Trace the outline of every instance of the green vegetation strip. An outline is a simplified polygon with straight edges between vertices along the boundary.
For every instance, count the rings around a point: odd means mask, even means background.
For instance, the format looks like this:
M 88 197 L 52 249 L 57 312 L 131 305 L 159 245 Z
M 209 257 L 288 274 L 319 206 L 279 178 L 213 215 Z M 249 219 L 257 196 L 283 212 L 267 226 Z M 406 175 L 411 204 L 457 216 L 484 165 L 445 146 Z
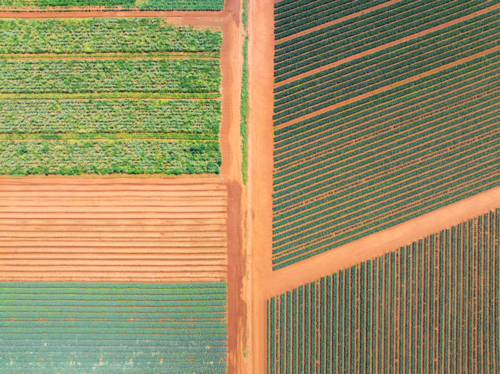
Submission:
M 174 58 L 183 59 L 188 58 L 211 59 L 217 59 L 220 57 L 219 53 L 207 52 L 169 52 L 147 53 L 142 53 L 138 52 L 136 53 L 63 53 L 59 54 L 49 53 L 11 54 L 0 54 L 0 60 L 32 60 L 55 59 L 62 59 L 60 60 L 69 59 L 114 59 L 121 58 L 119 59 L 128 58 Z
M 118 59 L 114 60 L 39 60 L 33 61 L 13 60 L 6 60 L 0 61 L 0 93 L 66 93 L 107 92 L 159 92 L 210 93 L 219 91 L 221 83 L 221 74 L 219 60 L 210 60 L 188 59 L 183 60 L 173 59 Z
M 222 42 L 222 32 L 205 29 L 196 29 L 189 26 L 174 26 L 166 23 L 164 18 L 82 18 L 78 19 L 0 19 L 0 54 L 42 53 L 132 53 L 183 52 L 197 52 L 220 53 Z
M 0 93 L 0 100 L 17 100 L 22 99 L 29 100 L 52 99 L 71 99 L 75 100 L 94 99 L 174 99 L 219 99 L 222 95 L 216 92 L 210 93 L 181 93 L 177 92 L 167 93 L 157 93 L 153 92 L 149 93 L 145 92 L 109 92 L 97 93 L 90 92 L 86 93 L 8 93 L 4 94 Z
M 94 8 L 99 7 L 99 10 L 142 10 L 146 11 L 179 10 L 210 11 L 218 11 L 223 10 L 224 4 L 224 0 L 0 0 L 0 8 L 12 10 L 46 10 L 58 9 L 62 11 L 81 8 Z
M 0 134 L 0 140 L 82 140 L 87 139 L 91 140 L 108 139 L 154 139 L 177 140 L 218 140 L 218 135 L 192 134 L 184 134 L 174 133 L 170 134 L 166 133 L 142 133 L 120 134 L 107 134 L 103 133 L 87 134 L 76 134 L 67 133 L 63 134 Z
M 9 175 L 19 175 L 40 174 L 51 175 L 55 174 L 66 175 L 95 174 L 164 174 L 169 175 L 210 173 L 218 175 L 221 162 L 219 143 L 215 141 L 189 141 L 185 140 L 170 141 L 148 140 L 107 140 L 103 141 L 89 140 L 66 140 L 46 141 L 0 141 L 0 174 Z
M 227 283 L 63 283 L 40 283 L 0 282 L 0 367 L 17 372 L 53 372 L 54 368 L 72 373 L 93 372 L 96 364 L 108 372 L 116 373 L 131 372 L 131 361 L 138 373 L 150 372 L 161 373 L 225 373 L 227 361 Z
M 130 134 L 140 137 L 140 133 L 148 133 L 143 137 L 172 138 L 181 138 L 188 139 L 190 135 L 194 139 L 217 139 L 222 115 L 221 110 L 221 104 L 219 100 L 137 100 L 125 99 L 71 100 L 0 100 L 0 133 L 3 139 L 20 139 L 24 138 L 31 139 L 37 134 L 47 134 L 52 137 L 58 135 L 61 140 L 66 132 L 71 139 L 77 136 L 81 138 L 95 137 L 99 134 L 122 134 L 118 137 L 134 137 Z

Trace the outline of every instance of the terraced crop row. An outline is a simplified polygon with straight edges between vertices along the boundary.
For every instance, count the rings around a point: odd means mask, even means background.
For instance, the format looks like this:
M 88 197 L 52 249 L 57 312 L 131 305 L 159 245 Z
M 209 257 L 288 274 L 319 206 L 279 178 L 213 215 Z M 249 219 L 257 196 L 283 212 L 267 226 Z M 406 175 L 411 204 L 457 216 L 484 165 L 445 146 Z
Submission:
M 102 11 L 121 10 L 157 10 L 155 11 L 166 10 L 222 10 L 224 5 L 224 0 L 147 0 L 143 1 L 131 0 L 0 0 L 0 9 L 5 9 L 17 11 L 41 11 L 49 9 L 62 11 L 77 10 L 84 8 L 97 8 Z
M 273 211 L 273 268 L 278 269 L 420 215 L 497 185 L 500 154 L 497 125 L 500 94 L 497 86 L 500 55 L 498 48 L 499 15 L 497 10 L 478 12 L 499 2 L 495 1 L 476 1 L 444 0 L 430 3 L 402 1 L 307 33 L 298 34 L 277 45 L 276 72 L 280 72 L 275 89 Z M 470 18 L 408 40 L 399 40 L 466 15 Z M 316 71 L 328 64 L 379 46 L 383 48 L 339 65 Z M 288 11 L 277 12 L 276 24 L 283 21 L 282 14 L 307 4 L 287 2 Z
M 225 373 L 227 362 L 227 283 L 26 283 L 0 283 L 1 300 L 0 305 L 0 367 L 4 370 L 19 372 L 34 371 L 44 373 L 63 370 L 68 373 L 92 372 L 98 368 L 110 373 L 143 373 L 147 371 L 158 373 Z
M 395 251 L 309 283 L 272 298 L 267 302 L 268 332 L 267 373 L 272 374 L 360 372 L 365 373 L 403 372 L 454 373 L 473 369 L 486 373 L 497 372 L 500 364 L 500 355 L 497 342 L 500 337 L 500 310 L 498 302 L 500 295 L 500 209 L 435 234 Z
M 0 20 L 0 42 L 2 54 L 0 60 L 0 174 L 18 175 L 41 174 L 81 175 L 85 174 L 219 174 L 221 158 L 218 136 L 222 116 L 220 100 L 221 73 L 219 56 L 222 39 L 222 32 L 167 25 L 163 19 L 125 19 L 40 20 Z

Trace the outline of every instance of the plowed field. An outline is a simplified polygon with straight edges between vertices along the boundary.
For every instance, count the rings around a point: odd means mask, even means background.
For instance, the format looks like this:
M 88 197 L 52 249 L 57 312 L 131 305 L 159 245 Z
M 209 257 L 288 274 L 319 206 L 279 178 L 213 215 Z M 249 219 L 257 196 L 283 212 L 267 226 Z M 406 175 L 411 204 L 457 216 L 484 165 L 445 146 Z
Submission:
M 3 179 L 0 185 L 0 279 L 30 281 L 83 281 L 87 280 L 116 281 L 180 282 L 195 281 L 201 282 L 222 281 L 227 280 L 227 187 L 217 179 L 176 179 L 172 180 L 143 178 L 139 179 L 30 179 Z

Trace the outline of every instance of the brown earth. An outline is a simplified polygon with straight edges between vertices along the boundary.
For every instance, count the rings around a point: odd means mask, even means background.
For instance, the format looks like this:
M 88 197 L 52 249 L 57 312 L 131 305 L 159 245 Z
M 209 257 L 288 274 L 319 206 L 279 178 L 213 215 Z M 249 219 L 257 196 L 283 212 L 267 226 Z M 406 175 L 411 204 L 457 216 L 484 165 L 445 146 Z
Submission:
M 243 246 L 243 217 L 246 217 L 245 188 L 242 182 L 241 166 L 240 99 L 242 64 L 243 27 L 240 21 L 242 0 L 227 0 L 223 12 L 104 12 L 100 11 L 56 12 L 0 12 L 0 18 L 84 18 L 107 17 L 166 17 L 166 22 L 178 25 L 189 25 L 197 27 L 223 28 L 223 42 L 221 56 L 222 78 L 222 106 L 223 116 L 220 139 L 223 160 L 220 177 L 210 178 L 199 176 L 168 178 L 151 177 L 147 178 L 57 178 L 50 177 L 14 178 L 0 178 L 0 188 L 17 195 L 11 201 L 17 209 L 25 209 L 24 213 L 11 217 L 12 230 L 10 235 L 22 237 L 23 241 L 16 241 L 18 248 L 25 248 L 28 238 L 38 237 L 30 248 L 42 247 L 47 238 L 60 244 L 54 254 L 52 266 L 63 266 L 61 260 L 78 253 L 80 261 L 90 261 L 98 251 L 84 253 L 75 247 L 75 240 L 67 240 L 70 232 L 78 236 L 78 244 L 83 247 L 92 237 L 102 248 L 107 239 L 114 249 L 105 246 L 108 253 L 99 266 L 106 267 L 111 259 L 121 262 L 131 259 L 135 265 L 151 261 L 158 252 L 173 254 L 168 245 L 157 246 L 168 238 L 184 251 L 185 255 L 193 258 L 193 269 L 202 266 L 199 260 L 207 258 L 205 254 L 195 256 L 200 247 L 193 245 L 203 234 L 212 241 L 223 238 L 227 239 L 227 247 L 213 254 L 213 261 L 221 266 L 210 271 L 228 281 L 228 373 L 249 373 L 245 358 L 247 318 L 243 289 L 249 286 L 244 277 L 246 267 Z M 227 195 L 217 198 L 225 211 L 205 213 L 207 202 L 212 199 L 210 189 L 176 191 L 176 196 L 163 193 L 162 187 L 176 185 L 216 185 Z M 13 268 L 21 260 L 31 261 L 46 250 L 32 251 L 22 254 L 12 250 L 5 250 L 4 254 Z M 113 279 L 119 281 L 159 281 L 159 272 L 156 278 L 140 272 Z M 96 282 L 110 276 L 94 265 L 92 275 L 84 279 L 74 272 L 67 276 Z M 201 272 L 183 273 L 188 269 L 175 267 L 177 276 L 186 281 L 199 281 Z M 114 185 L 96 198 L 97 188 L 92 186 L 103 184 L 125 184 L 127 188 L 120 190 Z M 180 201 L 199 208 L 195 213 L 176 213 Z M 131 240 L 137 231 L 143 241 L 155 240 L 153 247 L 137 245 Z M 43 280 L 58 280 L 65 279 L 60 272 L 46 272 Z M 47 231 L 39 231 L 40 226 L 47 224 L 47 218 L 57 225 Z M 90 221 L 93 226 L 85 234 L 76 228 Z M 5 274 L 4 279 L 19 280 L 23 277 L 7 276 L 5 269 L 0 268 L 0 274 Z M 200 220 L 205 223 L 204 229 L 192 230 L 193 225 Z M 110 200 L 115 202 L 114 210 L 123 210 L 114 214 L 106 208 L 111 205 Z M 67 272 L 78 270 L 70 262 L 64 268 Z M 161 234 L 151 228 L 164 224 Z M 37 271 L 41 269 L 33 264 L 28 270 Z M 172 262 L 166 259 L 161 263 L 168 267 Z M 107 229 L 110 221 L 115 223 L 114 229 Z M 15 192 L 13 184 L 23 185 Z M 0 230 L 6 230 L 6 225 L 0 222 Z M 73 220 L 74 226 L 68 225 L 67 219 Z M 162 205 L 164 212 L 154 211 Z M 178 240 L 184 234 L 185 242 Z M 120 231 L 125 232 L 119 241 Z M 10 231 L 0 231 L 6 236 Z M 2 209 L 14 206 L 6 204 Z M 141 260 L 132 260 L 139 255 Z M 123 205 L 127 198 L 130 203 Z M 43 235 L 44 243 L 38 236 Z M 153 201 L 156 207 L 150 207 Z

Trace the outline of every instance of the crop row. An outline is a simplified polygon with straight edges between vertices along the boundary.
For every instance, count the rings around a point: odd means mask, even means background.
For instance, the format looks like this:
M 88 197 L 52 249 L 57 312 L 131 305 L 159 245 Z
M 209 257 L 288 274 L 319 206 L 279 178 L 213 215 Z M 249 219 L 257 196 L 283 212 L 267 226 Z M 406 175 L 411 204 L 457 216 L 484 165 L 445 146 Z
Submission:
M 189 26 L 173 26 L 166 23 L 164 19 L 160 18 L 78 18 L 73 19 L 0 19 L 0 53 L 4 54 L 41 53 L 101 53 L 162 52 L 220 52 L 222 41 L 222 33 L 217 31 L 195 29 Z
M 399 111 L 390 112 L 383 116 L 375 117 L 375 120 L 366 119 L 355 122 L 351 128 L 344 127 L 322 133 L 322 137 L 315 146 L 323 145 L 310 151 L 318 156 L 303 162 L 289 169 L 279 178 L 275 178 L 276 190 L 284 189 L 278 184 L 288 182 L 288 186 L 307 180 L 308 174 L 322 168 L 338 169 L 343 166 L 349 165 L 350 170 L 358 167 L 357 161 L 362 160 L 364 165 L 372 161 L 371 156 L 375 154 L 383 156 L 381 152 L 389 147 L 377 148 L 390 142 L 390 148 L 405 144 L 406 148 L 412 144 L 408 141 L 418 139 L 417 137 L 407 137 L 418 132 L 420 137 L 430 133 L 426 130 L 433 128 L 436 133 L 444 127 L 437 127 L 443 122 L 457 118 L 456 111 L 465 116 L 467 113 L 466 108 L 471 107 L 469 111 L 477 111 L 480 105 L 485 107 L 493 105 L 500 94 L 495 82 L 499 77 L 492 77 L 487 80 L 471 86 L 463 90 L 439 97 L 435 102 L 420 104 L 407 109 L 401 107 Z M 482 100 L 469 101 L 472 95 L 481 95 Z M 328 152 L 328 147 L 336 147 L 336 152 Z M 367 139 L 354 143 L 365 135 Z M 307 146 L 299 150 L 303 151 L 309 148 Z M 454 102 L 459 100 L 468 102 Z M 475 88 L 477 92 L 471 91 Z M 376 147 L 378 151 L 373 151 Z M 335 166 L 331 165 L 335 161 Z M 459 107 L 449 109 L 455 106 Z M 423 118 L 418 120 L 414 118 Z
M 395 251 L 336 273 L 268 300 L 268 325 L 275 328 L 270 332 L 281 339 L 268 339 L 267 350 L 268 372 L 279 374 L 289 373 L 344 372 L 389 372 L 392 367 L 396 371 L 427 372 L 431 363 L 438 362 L 445 372 L 469 370 L 471 366 L 487 373 L 500 363 L 496 348 L 499 339 L 498 320 L 500 316 L 500 307 L 496 300 L 500 291 L 500 253 L 498 241 L 500 230 L 500 209 L 431 236 Z M 482 358 L 472 353 L 482 349 Z M 435 367 L 428 372 L 438 372 Z M 282 310 L 286 304 L 286 314 Z M 290 319 L 289 311 L 294 311 Z
M 171 59 L 118 59 L 114 60 L 34 60 L 30 61 L 14 60 L 8 60 L 0 61 L 0 93 L 74 93 L 97 92 L 219 92 L 221 79 L 219 61 L 211 60 L 187 59 L 183 60 Z
M 47 8 L 52 8 L 61 11 L 82 8 L 98 8 L 103 11 L 110 10 L 147 10 L 151 11 L 174 10 L 194 10 L 198 11 L 205 10 L 222 10 L 224 5 L 224 0 L 147 0 L 143 1 L 131 0 L 0 0 L 0 8 L 22 11 L 25 10 L 43 10 Z
M 213 173 L 218 174 L 221 162 L 219 144 L 215 141 L 200 142 L 192 141 L 143 141 L 139 140 L 121 141 L 87 141 L 0 141 L 0 173 L 6 175 L 49 174 L 76 175 L 84 173 L 97 174 L 112 174 L 116 173 L 139 174 L 186 174 Z
M 315 255 L 332 249 L 379 231 L 406 221 L 439 208 L 456 202 L 465 198 L 498 186 L 498 174 L 496 174 L 496 163 L 499 161 L 494 161 L 463 173 L 461 177 L 469 173 L 472 181 L 459 181 L 440 189 L 424 193 L 418 198 L 413 198 L 405 203 L 410 205 L 403 208 L 403 204 L 394 204 L 390 207 L 384 208 L 364 221 L 359 222 L 357 226 L 363 227 L 363 230 L 358 230 L 357 233 L 344 232 L 336 237 L 335 241 L 329 240 L 305 247 L 280 257 L 273 260 L 273 269 L 276 270 L 295 263 Z M 432 184 L 429 188 L 436 188 Z M 451 177 L 447 182 L 451 182 Z
M 398 119 L 394 119 L 395 123 L 389 122 L 385 124 L 384 117 L 378 118 L 376 122 L 371 122 L 372 126 L 379 131 L 384 130 L 381 134 L 375 133 L 370 137 L 370 133 L 365 134 L 368 138 L 359 143 L 347 144 L 343 147 L 339 144 L 342 150 L 338 153 L 326 150 L 317 160 L 305 161 L 298 165 L 296 174 L 282 176 L 284 183 L 279 185 L 279 191 L 273 195 L 277 204 L 289 203 L 298 198 L 303 201 L 308 190 L 303 189 L 312 186 L 318 191 L 323 185 L 317 185 L 327 178 L 336 176 L 342 179 L 350 177 L 343 173 L 338 175 L 339 171 L 357 170 L 360 166 L 369 165 L 368 170 L 377 167 L 371 161 L 383 161 L 379 157 L 392 155 L 406 149 L 408 155 L 415 154 L 416 150 L 412 150 L 408 141 L 412 139 L 415 145 L 437 139 L 433 132 L 439 129 L 446 131 L 442 134 L 453 133 L 458 130 L 465 131 L 474 121 L 474 114 L 470 117 L 472 122 L 468 124 L 463 122 L 452 109 L 448 109 L 449 116 L 448 120 L 455 120 L 446 124 L 442 122 L 446 113 L 438 113 L 415 122 L 410 122 L 405 126 L 408 135 L 417 131 L 417 124 L 431 137 L 427 139 L 423 138 L 424 133 L 415 134 L 412 138 L 390 137 L 391 134 L 396 135 L 396 129 L 392 129 L 389 125 L 399 123 Z M 485 108 L 492 105 L 498 96 L 498 92 L 488 95 L 489 101 L 483 104 Z M 336 133 L 340 139 L 350 134 L 348 129 L 339 128 L 338 132 L 332 131 L 332 135 Z M 468 111 L 472 113 L 480 109 L 482 96 Z M 300 165 L 307 167 L 311 173 L 307 174 L 301 172 Z M 381 148 L 377 148 L 371 142 L 382 141 Z M 471 97 L 474 93 L 470 91 L 468 95 L 464 94 L 461 99 Z M 326 148 L 331 147 L 331 143 L 324 143 Z M 458 127 L 454 128 L 448 127 L 453 124 Z M 322 149 L 314 149 L 313 153 L 317 152 Z M 366 131 L 370 131 L 371 127 L 366 127 Z M 486 89 L 491 89 L 487 82 Z M 306 146 L 305 150 L 315 145 Z M 483 109 L 483 114 L 488 111 L 487 109 Z M 409 113 L 406 119 L 411 120 Z M 300 194 L 292 193 L 301 190 Z M 344 153 L 350 150 L 352 154 Z M 385 166 L 388 160 L 383 160 Z M 464 108 L 473 104 L 467 104 Z M 357 136 L 356 132 L 351 136 Z M 463 115 L 468 113 L 464 110 Z M 324 135 L 329 136 L 330 132 Z M 363 146 L 368 147 L 363 150 Z M 315 174 L 319 176 L 314 178 Z
M 96 365 L 110 372 L 130 372 L 130 368 L 136 368 L 140 371 L 160 373 L 167 367 L 169 372 L 222 373 L 227 369 L 227 314 L 226 307 L 215 306 L 221 301 L 214 301 L 211 293 L 204 294 L 205 290 L 215 290 L 227 299 L 226 283 L 161 284 L 79 283 L 0 283 L 3 296 L 0 305 L 0 334 L 2 338 L 0 349 L 0 367 L 19 372 L 48 372 L 55 369 L 72 372 L 76 366 L 79 372 L 93 372 Z M 182 295 L 191 292 L 203 297 L 193 305 L 183 305 L 158 292 L 178 290 Z M 157 297 L 150 301 L 151 293 Z M 111 294 L 109 300 L 102 298 Z M 126 301 L 139 297 L 143 299 Z M 68 299 L 68 295 L 81 297 L 75 297 Z
M 327 2 L 321 6 L 307 10 L 280 20 L 275 23 L 275 39 L 278 40 L 294 34 L 323 24 L 364 10 L 376 6 L 385 2 L 387 0 L 352 0 L 354 1 L 345 2 L 341 5 L 337 6 L 337 2 Z
M 312 203 L 310 208 L 304 212 L 299 209 L 295 210 L 303 213 L 288 216 L 276 225 L 274 247 L 279 247 L 276 252 L 285 250 L 306 243 L 310 246 L 309 235 L 316 235 L 321 238 L 321 232 L 335 232 L 349 227 L 353 232 L 357 229 L 350 220 L 366 219 L 377 214 L 378 209 L 389 208 L 393 203 L 403 207 L 406 199 L 411 199 L 405 203 L 409 205 L 412 200 L 424 198 L 426 193 L 431 193 L 425 188 L 436 187 L 436 193 L 439 189 L 450 187 L 454 183 L 459 181 L 459 175 L 466 181 L 468 176 L 464 173 L 455 174 L 462 169 L 472 171 L 484 162 L 490 160 L 489 164 L 494 163 L 497 157 L 498 147 L 492 147 L 495 137 L 499 134 L 494 134 L 485 139 L 484 151 L 479 152 L 474 148 L 476 155 L 465 147 L 458 148 L 456 155 L 445 155 L 437 161 L 432 159 L 422 164 L 412 172 L 411 167 L 403 168 L 392 167 L 390 175 L 383 175 L 372 183 L 365 183 L 344 194 L 325 198 L 318 204 Z M 491 120 L 484 132 L 495 130 Z M 478 130 L 473 136 L 483 131 Z M 407 191 L 415 191 L 413 195 Z M 455 175 L 455 181 L 450 175 Z M 336 215 L 330 215 L 333 210 Z M 448 186 L 445 182 L 452 183 Z M 417 195 L 422 192 L 422 196 Z
M 403 49 L 395 56 L 387 55 L 385 60 L 378 65 L 371 65 L 363 70 L 353 69 L 352 74 L 346 74 L 350 71 L 343 71 L 341 77 L 283 99 L 278 102 L 275 111 L 281 111 L 274 115 L 275 125 L 281 124 L 331 105 L 395 83 L 464 58 L 496 46 L 498 39 L 498 34 L 495 28 L 500 24 L 500 15 L 491 23 L 496 26 L 487 24 L 478 29 L 467 32 L 457 30 L 456 35 L 452 38 L 447 39 L 440 43 L 427 45 L 416 45 L 416 49 L 405 56 Z
M 301 49 L 299 44 L 289 47 L 289 52 L 275 58 L 275 76 L 279 76 L 285 73 L 300 69 L 316 61 L 327 59 L 329 63 L 348 57 L 391 42 L 450 21 L 473 13 L 487 6 L 483 1 L 477 0 L 457 6 L 461 2 L 447 0 L 435 1 L 431 3 L 424 1 L 412 2 L 400 8 L 396 7 L 401 3 L 395 4 L 395 9 L 390 12 L 380 11 L 377 17 L 370 18 L 368 23 L 362 20 L 344 29 L 338 27 L 333 34 L 327 33 L 312 39 L 308 39 L 306 45 Z
M 219 100 L 132 100 L 128 99 L 114 100 L 99 99 L 92 100 L 0 100 L 0 134 L 34 134 L 49 133 L 53 134 L 68 133 L 90 134 L 103 133 L 176 133 L 218 134 L 221 120 L 221 105 Z
M 430 98 L 434 98 L 443 100 L 451 95 L 457 96 L 462 93 L 467 92 L 467 87 L 472 84 L 479 89 L 487 85 L 481 81 L 489 82 L 496 74 L 496 69 L 500 64 L 500 53 L 479 61 L 475 60 L 470 63 L 451 68 L 437 74 L 430 75 L 415 82 L 399 86 L 385 92 L 343 107 L 339 110 L 334 110 L 306 121 L 284 128 L 289 131 L 276 130 L 275 139 L 275 150 L 274 155 L 277 169 L 286 168 L 288 164 L 302 159 L 302 157 L 296 157 L 297 153 L 295 149 L 312 142 L 320 142 L 316 145 L 321 145 L 320 140 L 330 133 L 324 131 L 335 131 L 341 134 L 350 128 L 352 133 L 357 132 L 363 121 L 368 121 L 392 114 L 396 115 L 401 110 L 420 104 L 419 100 L 424 101 Z M 309 152 L 303 156 L 310 156 Z M 346 125 L 353 122 L 355 125 Z
M 488 23 L 490 19 L 496 15 L 493 11 L 485 14 L 474 17 L 469 20 L 463 21 L 458 24 L 452 25 L 440 30 L 408 40 L 361 57 L 355 60 L 345 63 L 340 66 L 343 70 L 349 67 L 355 67 L 359 64 L 364 63 L 360 66 L 372 65 L 385 60 L 389 57 L 397 56 L 404 52 L 410 51 L 418 44 L 425 46 L 444 40 L 448 37 L 452 37 L 460 33 L 461 29 L 470 30 Z M 302 90 L 327 81 L 335 77 L 333 74 L 339 71 L 339 67 L 332 67 L 282 85 L 275 88 L 275 97 L 279 99 Z M 323 60 L 312 66 L 304 68 L 303 72 L 308 72 L 314 67 L 320 67 L 327 64 L 327 60 Z M 278 78 L 283 79 L 293 78 L 297 73 L 294 73 L 289 75 Z

